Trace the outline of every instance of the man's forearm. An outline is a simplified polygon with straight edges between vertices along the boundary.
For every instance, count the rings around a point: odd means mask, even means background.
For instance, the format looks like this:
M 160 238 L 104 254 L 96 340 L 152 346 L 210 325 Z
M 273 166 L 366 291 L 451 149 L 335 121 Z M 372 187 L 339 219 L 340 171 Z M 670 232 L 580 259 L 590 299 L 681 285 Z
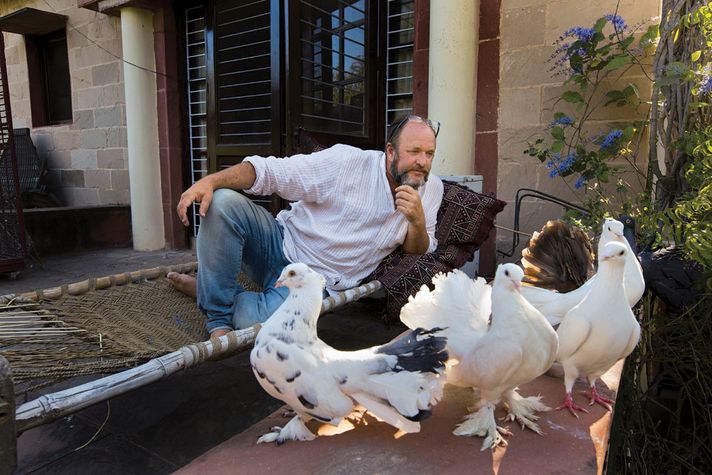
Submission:
M 410 254 L 424 254 L 428 251 L 430 240 L 424 225 L 418 225 L 411 223 L 408 224 L 408 229 L 405 240 L 402 246 L 403 251 Z
M 243 162 L 207 176 L 203 179 L 208 181 L 213 185 L 213 189 L 226 188 L 237 190 L 247 189 L 253 186 L 256 179 L 254 167 L 248 162 Z

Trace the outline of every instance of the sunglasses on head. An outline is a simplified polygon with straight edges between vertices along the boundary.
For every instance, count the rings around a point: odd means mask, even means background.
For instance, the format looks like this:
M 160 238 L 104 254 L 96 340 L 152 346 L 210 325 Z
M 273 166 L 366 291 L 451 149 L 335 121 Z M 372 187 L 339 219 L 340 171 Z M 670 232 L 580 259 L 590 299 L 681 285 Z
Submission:
M 431 129 L 433 131 L 436 138 L 439 132 L 440 126 L 440 122 L 436 121 L 432 121 L 428 119 L 421 117 L 417 115 L 409 114 L 411 115 L 404 115 L 396 122 L 391 126 L 387 136 L 387 143 L 392 143 L 393 136 L 397 136 L 399 130 L 408 122 L 412 120 L 423 123 L 427 124 Z

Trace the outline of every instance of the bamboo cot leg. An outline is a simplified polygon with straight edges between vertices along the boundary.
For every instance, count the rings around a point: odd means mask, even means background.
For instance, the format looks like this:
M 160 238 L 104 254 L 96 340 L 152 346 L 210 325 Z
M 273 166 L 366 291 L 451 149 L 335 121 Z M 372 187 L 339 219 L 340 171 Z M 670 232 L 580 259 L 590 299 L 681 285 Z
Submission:
M 12 376 L 10 365 L 4 357 L 0 354 L 0 462 L 0 475 L 10 475 L 14 473 L 17 465 L 16 435 L 15 426 L 15 405 L 14 388 L 11 376 Z

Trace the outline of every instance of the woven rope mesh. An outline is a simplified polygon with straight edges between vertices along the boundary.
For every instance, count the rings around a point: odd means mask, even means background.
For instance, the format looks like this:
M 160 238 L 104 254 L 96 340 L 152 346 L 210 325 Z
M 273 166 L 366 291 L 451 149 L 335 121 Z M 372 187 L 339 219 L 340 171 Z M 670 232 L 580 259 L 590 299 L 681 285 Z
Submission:
M 175 290 L 163 277 L 150 280 L 145 278 L 123 285 L 115 285 L 103 290 L 94 289 L 75 296 L 64 294 L 56 300 L 43 300 L 39 302 L 24 302 L 20 299 L 12 300 L 0 306 L 0 353 L 8 359 L 12 368 L 16 393 L 20 394 L 58 380 L 80 375 L 113 372 L 137 365 L 150 359 L 176 350 L 185 345 L 205 340 L 208 336 L 205 327 L 205 319 L 193 299 Z M 246 289 L 258 290 L 254 284 L 241 275 L 238 280 Z

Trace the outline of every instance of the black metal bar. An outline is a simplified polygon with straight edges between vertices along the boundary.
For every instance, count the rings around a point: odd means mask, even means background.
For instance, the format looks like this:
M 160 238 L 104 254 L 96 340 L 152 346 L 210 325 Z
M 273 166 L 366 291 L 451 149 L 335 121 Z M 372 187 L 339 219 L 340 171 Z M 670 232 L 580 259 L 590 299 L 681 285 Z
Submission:
M 555 203 L 569 210 L 574 209 L 584 214 L 590 214 L 590 211 L 580 206 L 550 194 L 533 189 L 527 188 L 521 188 L 516 192 L 515 199 L 514 222 L 513 226 L 514 232 L 511 249 L 508 252 L 499 250 L 497 252 L 501 255 L 508 257 L 513 256 L 515 250 L 519 243 L 519 220 L 522 202 L 525 198 L 530 197 Z

